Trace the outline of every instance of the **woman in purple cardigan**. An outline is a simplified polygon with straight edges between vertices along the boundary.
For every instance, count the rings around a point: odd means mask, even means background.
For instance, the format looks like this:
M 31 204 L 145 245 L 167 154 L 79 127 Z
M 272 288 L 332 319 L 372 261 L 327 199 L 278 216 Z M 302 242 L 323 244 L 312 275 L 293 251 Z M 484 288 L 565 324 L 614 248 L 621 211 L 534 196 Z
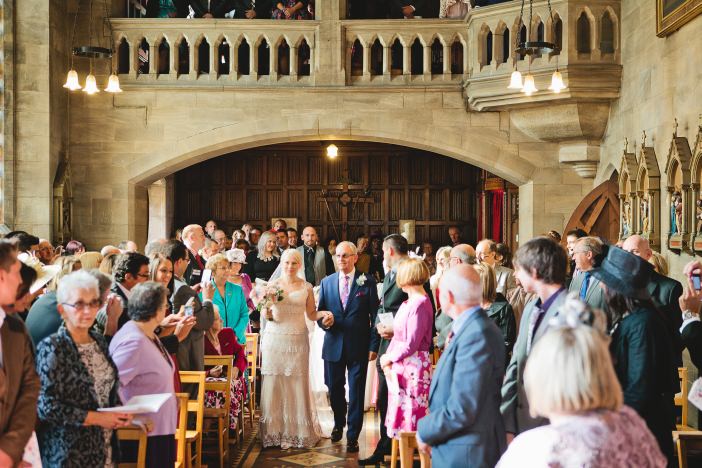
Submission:
M 138 285 L 132 289 L 128 311 L 131 320 L 124 325 L 113 338 L 110 344 L 110 354 L 119 371 L 120 395 L 124 402 L 137 395 L 168 393 L 174 394 L 156 413 L 141 415 L 146 419 L 150 419 L 154 426 L 148 437 L 146 459 L 146 467 L 172 466 L 175 461 L 175 435 L 177 423 L 177 402 L 175 398 L 173 375 L 174 364 L 170 356 L 161 343 L 155 331 L 160 322 L 164 319 L 168 307 L 167 296 L 167 289 L 161 284 L 149 281 Z M 129 453 L 136 455 L 136 449 L 132 452 L 126 446 L 123 452 L 125 461 L 129 460 Z
M 432 340 L 433 309 L 432 304 L 424 289 L 424 285 L 429 279 L 429 271 L 425 262 L 420 259 L 408 259 L 399 266 L 396 278 L 397 286 L 408 294 L 408 298 L 398 309 L 393 322 L 393 336 L 386 353 L 380 358 L 380 363 L 386 374 L 396 373 L 399 386 L 399 394 L 389 393 L 387 416 L 385 422 L 389 437 L 399 437 L 399 432 L 416 431 L 418 420 L 426 415 L 428 408 L 431 379 L 431 362 L 430 351 Z

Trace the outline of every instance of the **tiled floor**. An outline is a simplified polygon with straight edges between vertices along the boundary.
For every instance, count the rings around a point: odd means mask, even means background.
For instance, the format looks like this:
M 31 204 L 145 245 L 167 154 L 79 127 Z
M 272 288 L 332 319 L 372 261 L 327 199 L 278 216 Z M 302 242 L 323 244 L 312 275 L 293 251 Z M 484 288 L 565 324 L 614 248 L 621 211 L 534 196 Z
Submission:
M 378 438 L 378 413 L 366 412 L 362 434 L 359 440 L 360 452 L 353 454 L 346 452 L 345 437 L 339 442 L 332 444 L 329 438 L 322 440 L 314 449 L 308 450 L 269 448 L 263 449 L 257 437 L 253 438 L 249 444 L 244 443 L 239 451 L 238 456 L 234 456 L 234 466 L 248 468 L 252 467 L 269 468 L 320 467 L 358 467 L 357 459 L 369 456 L 374 449 Z

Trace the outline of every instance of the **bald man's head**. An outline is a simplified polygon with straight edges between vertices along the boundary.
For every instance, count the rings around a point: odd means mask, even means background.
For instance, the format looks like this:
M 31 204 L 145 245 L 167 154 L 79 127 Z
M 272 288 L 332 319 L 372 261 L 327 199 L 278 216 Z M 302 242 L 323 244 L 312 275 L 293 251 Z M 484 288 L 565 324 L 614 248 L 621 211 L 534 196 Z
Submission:
M 304 228 L 302 235 L 302 239 L 305 245 L 312 248 L 316 247 L 318 242 L 318 238 L 317 233 L 315 228 L 311 226 L 308 226 Z
M 482 298 L 482 289 L 480 277 L 478 273 L 472 266 L 464 264 L 458 264 L 443 273 L 441 279 L 439 288 L 440 294 L 440 301 L 443 310 L 452 318 L 457 318 L 462 312 L 468 308 L 480 305 Z
M 639 235 L 632 235 L 625 240 L 622 245 L 622 249 L 637 256 L 638 256 L 647 261 L 651 258 L 652 252 L 649 241 L 643 237 Z
M 476 257 L 476 253 L 473 247 L 467 244 L 459 244 L 451 249 L 450 256 L 450 267 L 461 264 L 466 264 L 468 265 L 475 264 Z

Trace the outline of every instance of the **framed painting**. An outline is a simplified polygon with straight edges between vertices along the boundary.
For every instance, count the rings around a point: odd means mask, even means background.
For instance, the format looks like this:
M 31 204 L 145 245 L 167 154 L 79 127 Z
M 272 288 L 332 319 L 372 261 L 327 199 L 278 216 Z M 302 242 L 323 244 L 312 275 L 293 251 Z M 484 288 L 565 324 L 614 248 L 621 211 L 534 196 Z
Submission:
M 702 0 L 656 0 L 657 34 L 660 38 L 666 36 L 676 31 L 686 23 L 702 13 Z
M 399 219 L 399 231 L 402 236 L 407 240 L 408 244 L 412 245 L 415 244 L 415 226 L 416 228 L 415 220 Z
M 271 229 L 275 229 L 276 227 L 276 222 L 282 220 L 285 224 L 285 228 L 293 228 L 297 230 L 298 226 L 298 223 L 297 218 L 281 218 L 277 217 L 271 219 Z

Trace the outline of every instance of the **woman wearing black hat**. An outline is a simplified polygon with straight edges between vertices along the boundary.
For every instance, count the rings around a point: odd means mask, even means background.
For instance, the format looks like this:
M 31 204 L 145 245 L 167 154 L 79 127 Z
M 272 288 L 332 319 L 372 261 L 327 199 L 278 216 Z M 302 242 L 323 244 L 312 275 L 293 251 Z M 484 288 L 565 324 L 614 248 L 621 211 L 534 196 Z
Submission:
M 673 457 L 671 430 L 675 430 L 674 405 L 674 395 L 679 387 L 678 377 L 673 358 L 671 341 L 665 321 L 653 303 L 646 289 L 653 269 L 649 263 L 617 247 L 610 247 L 601 266 L 593 270 L 593 275 L 601 281 L 605 293 L 611 339 L 610 348 L 616 373 L 624 392 L 624 403 L 634 409 L 645 421 L 657 440 L 661 450 L 671 464 Z

